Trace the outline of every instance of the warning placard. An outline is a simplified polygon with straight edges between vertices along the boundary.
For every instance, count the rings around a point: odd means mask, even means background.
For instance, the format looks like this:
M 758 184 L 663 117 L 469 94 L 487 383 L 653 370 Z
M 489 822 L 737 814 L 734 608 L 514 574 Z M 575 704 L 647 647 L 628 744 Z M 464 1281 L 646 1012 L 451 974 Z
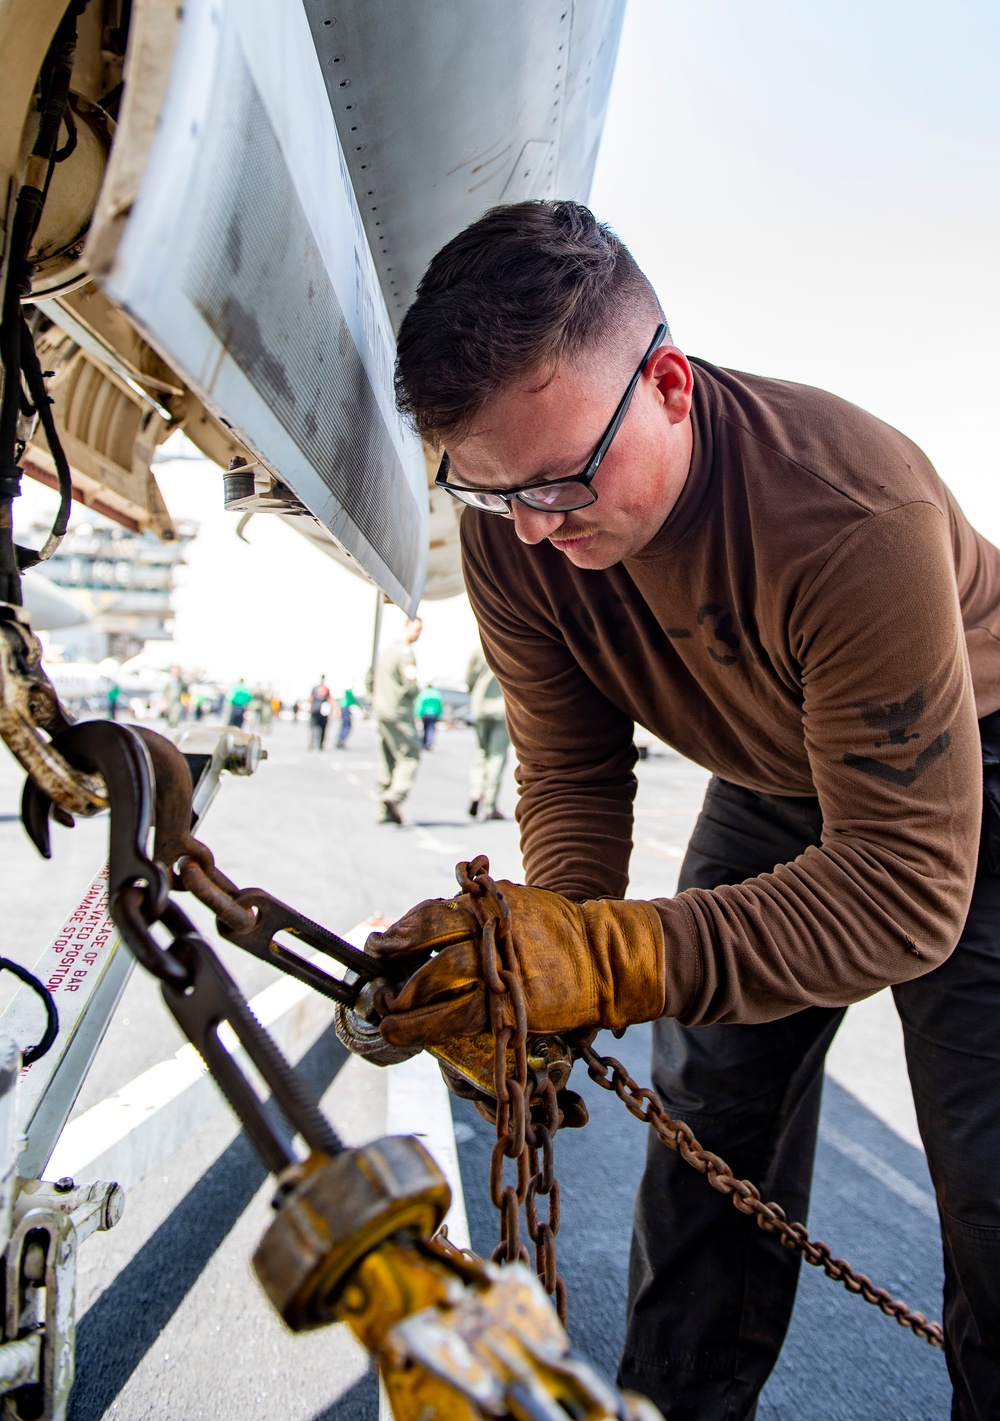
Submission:
M 108 912 L 108 868 L 107 863 L 93 880 L 53 941 L 43 950 L 31 969 L 53 995 L 59 1019 L 59 1033 L 55 1044 L 42 1060 L 22 1069 L 21 1080 L 31 1097 L 50 1078 L 74 1036 L 95 990 L 99 985 L 120 944 L 120 936 Z M 18 991 L 4 1015 L 3 1028 L 23 1046 L 38 1037 L 40 1008 L 37 997 L 28 987 Z M 22 1090 L 22 1105 L 28 1104 Z
M 108 912 L 108 865 L 105 866 L 34 969 L 52 994 L 79 992 L 97 967 L 104 952 L 116 931 Z

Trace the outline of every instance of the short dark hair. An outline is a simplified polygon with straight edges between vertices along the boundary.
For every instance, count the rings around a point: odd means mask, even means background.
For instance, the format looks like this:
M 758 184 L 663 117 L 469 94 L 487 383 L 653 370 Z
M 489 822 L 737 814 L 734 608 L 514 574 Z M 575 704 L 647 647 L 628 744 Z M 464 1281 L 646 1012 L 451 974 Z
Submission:
M 561 360 L 607 343 L 647 311 L 651 324 L 664 318 L 656 295 L 626 247 L 607 225 L 599 223 L 588 208 L 573 201 L 529 201 L 491 209 L 436 253 L 418 287 L 416 298 L 403 320 L 398 336 L 395 387 L 398 407 L 422 436 L 434 444 L 464 433 L 480 410 L 504 388 L 535 370 L 553 368 Z

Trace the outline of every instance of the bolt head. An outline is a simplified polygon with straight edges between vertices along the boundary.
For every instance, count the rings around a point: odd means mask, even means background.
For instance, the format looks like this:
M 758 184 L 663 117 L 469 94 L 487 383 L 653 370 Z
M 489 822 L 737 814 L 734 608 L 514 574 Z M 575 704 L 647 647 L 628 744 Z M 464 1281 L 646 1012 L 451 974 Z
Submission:
M 66 1193 L 70 1192 L 76 1188 L 75 1182 L 72 1177 L 66 1176 L 56 1181 L 53 1187 L 57 1193 Z

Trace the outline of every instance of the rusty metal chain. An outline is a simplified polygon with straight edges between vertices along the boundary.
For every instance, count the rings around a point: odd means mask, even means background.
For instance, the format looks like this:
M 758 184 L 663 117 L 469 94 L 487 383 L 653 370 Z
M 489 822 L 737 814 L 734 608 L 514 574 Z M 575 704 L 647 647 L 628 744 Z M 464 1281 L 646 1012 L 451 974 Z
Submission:
M 491 1029 L 495 1039 L 494 1085 L 497 1102 L 496 1137 L 490 1164 L 490 1197 L 500 1216 L 500 1243 L 491 1256 L 493 1262 L 529 1262 L 528 1249 L 521 1239 L 520 1217 L 523 1206 L 527 1231 L 534 1248 L 536 1273 L 554 1302 L 561 1322 L 567 1324 L 567 1290 L 557 1270 L 556 1239 L 560 1222 L 560 1192 L 554 1169 L 554 1138 L 560 1119 L 554 1083 L 529 1070 L 525 1005 L 508 903 L 489 874 L 487 856 L 481 855 L 455 868 L 459 885 L 470 898 L 482 930 L 479 941 L 481 977 L 486 985 Z M 516 1184 L 503 1181 L 506 1160 L 516 1165 Z M 539 1217 L 538 1199 L 547 1200 L 547 1217 Z
M 469 896 L 479 924 L 480 975 L 486 986 L 494 1048 L 493 1077 L 497 1102 L 496 1139 L 490 1160 L 489 1195 L 499 1214 L 500 1243 L 490 1256 L 493 1262 L 531 1261 L 521 1237 L 521 1209 L 534 1251 L 536 1272 L 565 1326 L 567 1319 L 567 1289 L 557 1269 L 556 1240 L 560 1224 L 560 1189 L 554 1166 L 554 1139 L 561 1118 L 555 1085 L 547 1076 L 529 1069 L 526 1010 L 509 904 L 488 871 L 488 857 L 482 855 L 456 866 L 457 883 Z M 802 1223 L 789 1222 L 779 1204 L 765 1202 L 755 1184 L 737 1178 L 723 1159 L 702 1147 L 686 1122 L 672 1119 L 652 1089 L 640 1087 L 616 1058 L 601 1056 L 589 1045 L 578 1050 L 592 1080 L 619 1097 L 633 1116 L 652 1127 L 663 1144 L 678 1153 L 741 1212 L 755 1218 L 759 1227 L 847 1288 L 936 1347 L 944 1347 L 944 1330 L 839 1259 L 823 1241 L 812 1240 Z M 246 935 L 258 924 L 258 912 L 246 900 L 266 897 L 253 890 L 245 894 L 216 866 L 211 850 L 190 833 L 188 784 L 161 798 L 156 848 L 161 862 L 176 864 L 177 882 L 204 903 L 233 935 Z M 517 1183 L 505 1182 L 505 1164 L 514 1162 Z M 155 763 L 163 752 L 146 739 Z M 539 1217 L 538 1199 L 547 1200 L 546 1218 Z M 179 801 L 165 812 L 164 799 Z
M 827 1243 L 811 1239 L 802 1223 L 789 1222 L 779 1204 L 765 1202 L 755 1184 L 736 1178 L 729 1166 L 718 1156 L 702 1147 L 688 1124 L 671 1118 L 653 1089 L 640 1087 L 616 1058 L 600 1056 L 590 1045 L 580 1051 L 591 1079 L 601 1087 L 615 1093 L 634 1117 L 651 1126 L 662 1143 L 680 1154 L 683 1159 L 705 1177 L 714 1190 L 728 1195 L 739 1212 L 754 1216 L 760 1229 L 775 1236 L 784 1248 L 800 1252 L 807 1263 L 822 1268 L 831 1280 L 842 1282 L 849 1292 L 859 1295 L 936 1348 L 944 1346 L 943 1328 L 872 1282 L 866 1275 L 856 1273 L 846 1261 L 834 1257 Z
M 211 849 L 189 835 L 184 854 L 177 863 L 177 876 L 182 886 L 209 908 L 219 921 L 236 933 L 251 931 L 256 924 L 256 916 L 252 910 L 243 906 L 237 900 L 241 890 L 217 867 Z
M 163 982 L 169 1004 L 173 987 L 175 1015 L 191 991 L 193 966 L 181 948 L 210 964 L 215 958 L 178 907 L 167 900 L 171 879 L 208 905 L 231 940 L 261 937 L 277 950 L 270 934 L 283 928 L 354 966 L 364 966 L 364 954 L 259 890 L 241 890 L 216 866 L 212 852 L 190 833 L 191 780 L 184 760 L 168 741 L 140 731 L 156 775 L 156 863 L 143 856 L 140 806 L 133 781 L 142 764 L 125 777 L 109 751 L 136 753 L 116 738 L 104 746 L 105 732 L 120 729 L 99 723 L 74 727 L 60 738 L 82 740 L 121 804 L 117 779 L 123 779 L 128 816 L 136 819 L 117 846 L 112 833 L 112 860 L 119 856 L 123 883 L 113 913 L 136 954 Z M 520 1233 L 521 1208 L 534 1249 L 536 1272 L 565 1326 L 568 1292 L 557 1270 L 556 1239 L 560 1224 L 560 1191 L 554 1168 L 554 1138 L 561 1119 L 555 1084 L 543 1068 L 529 1069 L 527 1018 L 509 904 L 488 871 L 488 857 L 481 855 L 455 869 L 479 922 L 480 976 L 486 986 L 494 1048 L 493 1067 L 497 1137 L 490 1161 L 490 1196 L 500 1215 L 500 1243 L 491 1256 L 494 1262 L 530 1261 Z M 737 1178 L 722 1158 L 703 1148 L 686 1122 L 673 1120 L 652 1088 L 640 1087 L 619 1061 L 582 1044 L 576 1048 L 593 1082 L 618 1096 L 632 1115 L 652 1127 L 662 1143 L 676 1152 L 767 1233 L 929 1343 L 943 1348 L 943 1329 L 835 1256 L 827 1244 L 810 1238 L 803 1224 L 789 1222 L 779 1204 L 765 1202 L 755 1184 Z M 339 999 L 342 983 L 328 981 L 310 965 L 284 951 L 275 963 Z M 286 1113 L 317 1123 L 287 1085 L 287 1067 L 270 1051 L 265 1053 L 286 1101 Z M 281 1154 L 281 1144 L 254 1110 L 238 1112 L 246 1125 L 257 1127 L 262 1151 Z M 148 926 L 159 919 L 171 931 L 172 945 L 165 951 L 152 937 Z M 504 1182 L 505 1160 L 516 1163 L 516 1184 Z M 35 789 L 45 822 L 51 802 L 43 791 Z M 35 817 L 26 791 L 25 820 L 30 834 Z M 538 1199 L 547 1199 L 547 1217 L 539 1218 Z M 248 1032 L 259 1031 L 251 1017 L 243 1026 Z M 48 844 L 35 824 L 35 842 Z
M 241 890 L 217 867 L 212 851 L 193 835 L 191 828 L 193 786 L 186 762 L 173 745 L 155 732 L 147 733 L 138 730 L 153 764 L 157 798 L 155 857 L 174 874 L 173 885 L 189 891 L 211 910 L 220 922 L 235 932 L 250 932 L 256 924 L 256 914 L 237 900 Z

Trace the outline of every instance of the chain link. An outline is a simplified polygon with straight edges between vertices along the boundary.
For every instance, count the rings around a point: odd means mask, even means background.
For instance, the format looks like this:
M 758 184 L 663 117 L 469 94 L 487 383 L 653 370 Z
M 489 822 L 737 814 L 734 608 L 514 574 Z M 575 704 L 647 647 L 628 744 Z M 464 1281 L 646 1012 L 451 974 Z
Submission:
M 225 926 L 238 933 L 251 931 L 256 923 L 255 914 L 237 901 L 240 889 L 216 866 L 211 849 L 190 835 L 185 845 L 186 852 L 178 862 L 177 875 L 181 885 L 201 901 Z
M 633 1116 L 651 1126 L 662 1143 L 677 1152 L 719 1192 L 728 1195 L 739 1212 L 754 1217 L 762 1231 L 775 1235 L 784 1248 L 800 1252 L 807 1262 L 822 1269 L 832 1280 L 842 1282 L 849 1292 L 859 1295 L 933 1346 L 945 1346 L 942 1326 L 893 1298 L 887 1290 L 877 1287 L 866 1275 L 856 1273 L 845 1260 L 836 1258 L 827 1244 L 810 1238 L 803 1224 L 790 1222 L 778 1204 L 764 1202 L 757 1187 L 748 1181 L 737 1179 L 729 1167 L 720 1157 L 702 1147 L 687 1122 L 672 1119 L 653 1090 L 640 1087 L 616 1058 L 601 1056 L 589 1045 L 580 1051 L 591 1079 L 619 1097 Z
M 529 1251 L 521 1237 L 521 1212 L 523 1208 L 528 1236 L 534 1248 L 536 1273 L 555 1305 L 562 1324 L 567 1322 L 567 1290 L 557 1268 L 556 1242 L 560 1221 L 560 1195 L 554 1167 L 554 1137 L 560 1121 L 555 1085 L 545 1074 L 529 1071 L 525 1004 L 508 903 L 489 874 L 489 861 L 484 854 L 457 866 L 456 874 L 460 887 L 470 898 L 482 931 L 479 938 L 481 977 L 486 985 L 491 1029 L 495 1039 L 494 1086 L 497 1101 L 496 1140 L 491 1157 L 489 1184 L 491 1201 L 499 1212 L 500 1241 L 490 1257 L 496 1263 L 529 1262 Z M 505 1161 L 515 1164 L 516 1182 L 505 1181 Z M 540 1218 L 538 1200 L 547 1200 L 546 1216 Z

